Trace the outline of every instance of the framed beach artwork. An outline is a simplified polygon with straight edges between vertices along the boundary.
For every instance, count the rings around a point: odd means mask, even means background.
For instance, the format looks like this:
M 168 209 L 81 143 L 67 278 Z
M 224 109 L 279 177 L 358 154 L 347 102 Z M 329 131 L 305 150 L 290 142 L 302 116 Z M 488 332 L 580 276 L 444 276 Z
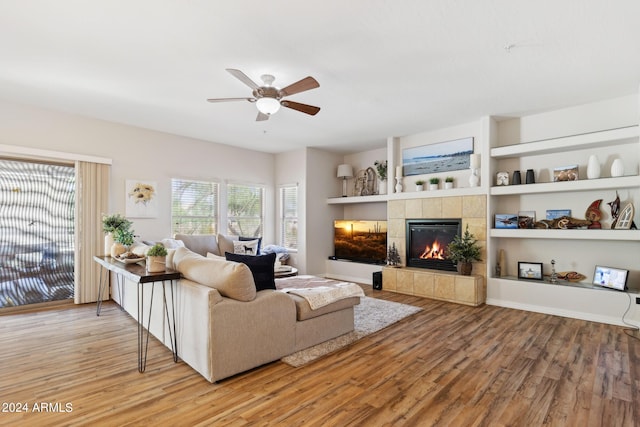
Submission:
M 126 180 L 126 216 L 134 218 L 156 218 L 158 215 L 158 206 L 156 190 L 157 186 L 156 182 L 151 181 L 133 180 Z
M 474 141 L 473 137 L 469 137 L 461 139 L 409 148 L 403 150 L 402 157 L 404 176 L 418 175 L 451 171 L 469 169 L 470 165 L 470 156 L 474 151 Z

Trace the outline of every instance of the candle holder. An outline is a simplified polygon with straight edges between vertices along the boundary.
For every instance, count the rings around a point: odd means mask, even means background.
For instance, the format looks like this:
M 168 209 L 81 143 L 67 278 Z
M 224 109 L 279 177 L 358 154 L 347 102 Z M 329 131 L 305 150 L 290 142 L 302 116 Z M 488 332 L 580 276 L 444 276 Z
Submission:
M 396 176 L 395 179 L 396 179 L 395 192 L 397 193 L 401 193 L 403 189 L 402 182 L 402 176 Z

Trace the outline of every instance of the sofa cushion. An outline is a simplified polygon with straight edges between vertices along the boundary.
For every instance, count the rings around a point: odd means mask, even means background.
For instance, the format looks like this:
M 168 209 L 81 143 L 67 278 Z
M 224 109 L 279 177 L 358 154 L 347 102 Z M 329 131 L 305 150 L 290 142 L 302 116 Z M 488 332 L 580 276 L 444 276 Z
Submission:
M 243 255 L 226 252 L 225 256 L 228 261 L 233 261 L 246 264 L 251 271 L 257 291 L 268 289 L 276 289 L 274 278 L 274 274 L 275 254 L 271 254 L 259 256 Z
M 233 236 L 226 236 L 222 234 L 218 234 L 217 238 L 218 240 L 219 252 L 221 255 L 227 252 L 232 253 L 238 253 L 235 249 L 236 242 L 244 241 L 244 242 L 257 240 L 257 247 L 254 253 L 256 255 L 260 254 L 261 244 L 262 238 L 251 237 Z
M 252 273 L 248 266 L 242 263 L 232 262 L 204 257 L 185 248 L 177 248 L 175 251 L 173 261 L 176 270 L 182 274 L 185 278 L 197 283 L 214 288 L 223 296 L 240 301 L 251 301 L 255 299 L 256 295 L 256 287 Z
M 253 237 L 246 237 L 240 236 L 239 239 L 239 241 L 250 241 L 257 240 L 257 248 L 255 254 L 255 255 L 259 255 L 261 252 L 261 247 L 262 237 L 257 237 L 259 238 Z
M 234 241 L 234 249 L 233 253 L 237 254 L 250 255 L 254 256 L 259 255 L 258 249 L 259 241 L 256 239 L 252 240 L 244 241 Z
M 218 255 L 225 254 L 219 251 L 218 242 L 215 235 L 211 234 L 196 234 L 192 235 L 186 234 L 178 234 L 175 235 L 175 239 L 180 240 L 184 243 L 187 248 L 196 253 L 205 256 L 209 252 Z

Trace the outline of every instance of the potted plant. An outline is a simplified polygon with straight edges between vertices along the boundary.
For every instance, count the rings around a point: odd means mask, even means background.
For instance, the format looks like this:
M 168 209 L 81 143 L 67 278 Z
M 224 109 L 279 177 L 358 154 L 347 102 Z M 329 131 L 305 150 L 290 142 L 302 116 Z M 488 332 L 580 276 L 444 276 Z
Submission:
M 449 176 L 445 178 L 445 189 L 453 189 L 454 177 Z
M 429 181 L 430 182 L 429 189 L 430 190 L 436 190 L 438 189 L 438 185 L 440 181 L 440 179 L 436 177 L 432 177 Z
M 114 231 L 121 229 L 130 229 L 132 222 L 127 219 L 119 214 L 113 214 L 111 215 L 103 215 L 102 219 L 102 223 L 103 231 L 105 234 L 104 250 L 104 254 L 110 254 L 112 247 L 114 243 Z
M 417 180 L 415 183 L 416 187 L 416 191 L 422 191 L 424 186 L 425 182 L 424 180 Z
M 381 161 L 376 161 L 374 162 L 380 183 L 379 181 L 378 186 L 378 194 L 386 194 L 387 168 L 388 164 L 387 160 Z
M 110 250 L 111 256 L 115 258 L 127 251 L 129 246 L 131 246 L 134 242 L 134 235 L 132 231 L 127 228 L 126 229 L 120 228 L 122 229 L 116 229 L 113 234 L 114 243 Z
M 147 254 L 146 267 L 148 272 L 163 272 L 166 268 L 166 257 L 168 253 L 166 249 L 163 245 L 158 243 L 153 246 L 148 250 Z
M 471 274 L 472 266 L 472 262 L 477 261 L 481 261 L 481 247 L 477 244 L 477 240 L 473 234 L 469 232 L 469 228 L 467 224 L 465 231 L 462 236 L 455 236 L 451 243 L 447 247 L 446 254 L 446 258 L 456 263 L 458 271 L 461 275 L 467 276 Z

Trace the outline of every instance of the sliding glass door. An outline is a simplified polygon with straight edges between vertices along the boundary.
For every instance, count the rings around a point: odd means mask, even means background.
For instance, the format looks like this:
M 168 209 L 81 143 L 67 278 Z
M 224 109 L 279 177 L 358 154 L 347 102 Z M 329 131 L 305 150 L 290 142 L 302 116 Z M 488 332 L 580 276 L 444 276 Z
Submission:
M 74 288 L 74 216 L 75 194 L 75 171 L 72 165 L 31 162 L 6 159 L 0 159 L 0 308 L 73 298 Z

